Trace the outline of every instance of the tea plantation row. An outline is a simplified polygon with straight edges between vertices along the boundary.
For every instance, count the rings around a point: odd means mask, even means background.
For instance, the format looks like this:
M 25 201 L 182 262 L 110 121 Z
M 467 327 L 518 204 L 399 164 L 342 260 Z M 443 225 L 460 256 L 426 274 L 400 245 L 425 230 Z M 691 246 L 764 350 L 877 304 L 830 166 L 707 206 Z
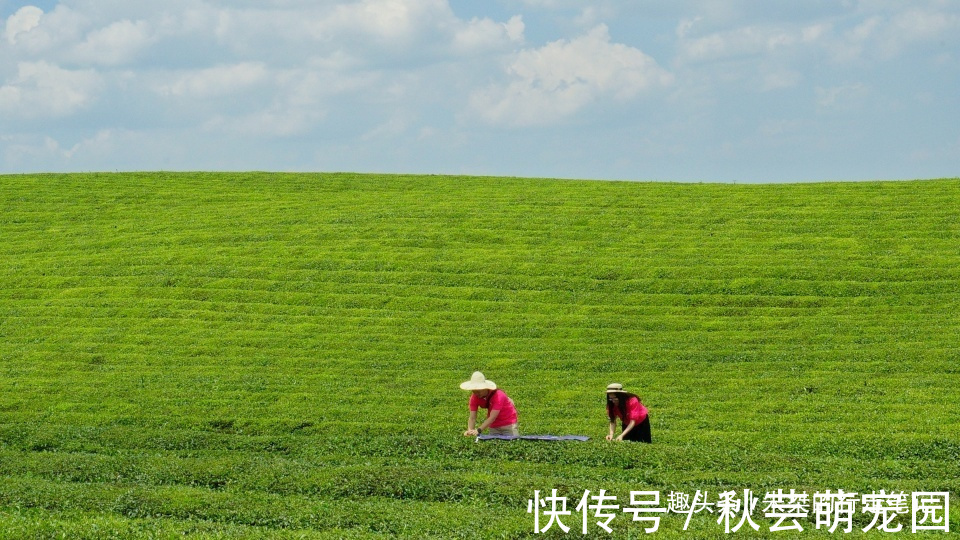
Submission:
M 631 490 L 700 491 L 754 490 L 945 491 L 952 495 L 951 534 L 960 528 L 960 248 L 960 180 L 744 186 L 425 176 L 235 173 L 0 175 L 0 538 L 250 537 L 308 538 L 581 536 L 574 511 L 571 534 L 535 535 L 527 504 L 537 490 L 569 496 L 573 507 L 586 490 L 613 492 L 625 506 Z M 505 389 L 518 405 L 522 432 L 590 435 L 586 443 L 477 442 L 460 436 L 466 425 L 466 395 L 457 386 L 478 368 Z M 604 441 L 603 388 L 614 380 L 639 393 L 651 411 L 654 445 L 616 445 Z M 695 515 L 684 533 L 682 516 L 667 516 L 654 537 L 725 537 L 715 515 Z M 622 515 L 612 522 L 615 537 L 643 537 L 643 526 Z M 781 538 L 816 536 L 812 515 L 801 533 L 775 533 Z M 753 515 L 766 528 L 774 521 Z

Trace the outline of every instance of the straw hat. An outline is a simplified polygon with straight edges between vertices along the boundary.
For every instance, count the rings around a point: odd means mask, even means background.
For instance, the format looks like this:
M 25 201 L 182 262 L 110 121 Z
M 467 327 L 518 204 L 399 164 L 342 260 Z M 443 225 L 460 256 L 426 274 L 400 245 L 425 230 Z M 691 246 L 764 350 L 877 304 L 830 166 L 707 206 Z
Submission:
M 613 393 L 624 392 L 622 384 L 618 383 L 612 383 L 607 386 L 606 393 L 608 394 Z
M 464 390 L 480 390 L 484 389 L 495 390 L 497 387 L 494 382 L 486 379 L 482 372 L 477 371 L 472 374 L 471 379 L 460 384 L 460 388 Z

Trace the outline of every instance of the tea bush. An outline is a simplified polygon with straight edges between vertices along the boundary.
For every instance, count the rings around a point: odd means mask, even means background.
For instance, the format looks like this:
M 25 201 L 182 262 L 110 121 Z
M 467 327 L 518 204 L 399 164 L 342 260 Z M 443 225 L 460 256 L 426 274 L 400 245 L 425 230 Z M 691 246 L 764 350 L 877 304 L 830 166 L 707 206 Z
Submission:
M 208 538 L 513 538 L 533 535 L 533 518 L 525 510 L 536 489 L 571 497 L 571 510 L 585 490 L 607 490 L 625 505 L 631 490 L 693 491 L 755 490 L 950 491 L 952 532 L 960 531 L 960 389 L 960 180 L 739 186 L 399 175 L 223 173 L 0 175 L 0 538 L 165 538 L 184 535 Z M 466 395 L 457 386 L 480 369 L 515 399 L 524 433 L 586 434 L 593 439 L 583 443 L 473 441 L 460 435 L 466 427 Z M 654 445 L 608 444 L 602 390 L 614 380 L 639 393 L 651 411 Z M 665 516 L 658 536 L 725 537 L 713 515 L 697 515 L 684 533 L 682 516 Z M 642 526 L 621 515 L 612 522 L 617 538 L 642 536 Z M 798 536 L 816 535 L 812 517 Z M 580 536 L 575 511 L 570 534 Z

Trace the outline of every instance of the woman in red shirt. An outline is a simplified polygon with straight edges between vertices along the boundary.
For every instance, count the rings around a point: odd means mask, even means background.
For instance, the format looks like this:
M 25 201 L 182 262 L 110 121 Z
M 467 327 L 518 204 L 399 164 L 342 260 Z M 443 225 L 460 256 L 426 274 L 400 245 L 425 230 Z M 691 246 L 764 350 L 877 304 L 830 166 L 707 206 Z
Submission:
M 469 406 L 468 429 L 464 432 L 464 436 L 477 436 L 485 429 L 489 428 L 489 434 L 518 436 L 518 417 L 516 409 L 512 401 L 502 389 L 498 389 L 495 383 L 486 379 L 482 372 L 474 372 L 470 380 L 460 384 L 461 389 L 471 391 Z M 477 412 L 480 407 L 488 409 L 487 417 L 481 424 L 477 425 Z
M 652 443 L 648 411 L 635 394 L 624 392 L 621 384 L 613 383 L 608 386 L 606 391 L 607 399 L 607 412 L 609 420 L 609 432 L 606 439 L 620 441 L 625 440 Z M 621 420 L 623 430 L 615 439 L 614 434 L 617 417 Z

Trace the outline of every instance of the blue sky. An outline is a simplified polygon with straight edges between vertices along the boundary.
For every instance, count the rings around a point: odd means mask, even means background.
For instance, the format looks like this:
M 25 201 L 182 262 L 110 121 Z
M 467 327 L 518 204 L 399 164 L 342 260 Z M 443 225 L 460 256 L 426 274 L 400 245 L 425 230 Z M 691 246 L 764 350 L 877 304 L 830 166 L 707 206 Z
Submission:
M 567 0 L 235 0 L 83 0 L 27 2 L 0 0 L 0 172 L 152 170 L 256 170 L 466 174 L 600 179 L 755 182 L 934 178 L 960 176 L 960 2 L 953 0 L 807 0 L 787 3 L 764 0 L 579 1 Z

